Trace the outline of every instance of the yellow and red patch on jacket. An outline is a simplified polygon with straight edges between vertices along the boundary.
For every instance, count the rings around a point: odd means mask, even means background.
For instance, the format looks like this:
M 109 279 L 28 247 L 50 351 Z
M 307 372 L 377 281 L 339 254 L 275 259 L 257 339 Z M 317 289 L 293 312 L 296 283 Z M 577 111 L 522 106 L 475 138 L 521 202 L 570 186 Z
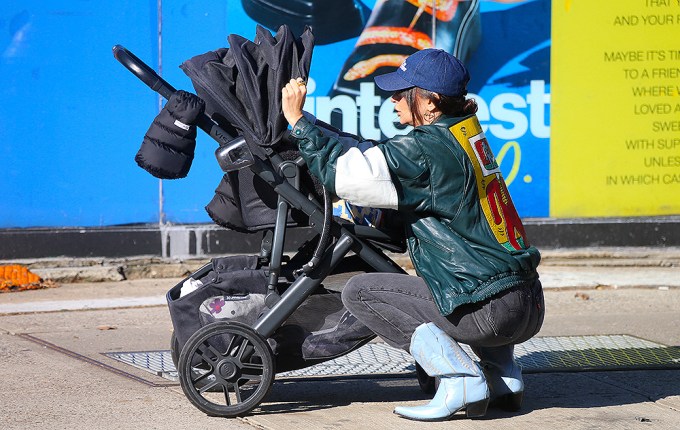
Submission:
M 497 162 L 491 150 L 477 118 L 473 116 L 456 124 L 449 129 L 468 156 L 474 169 L 479 197 L 479 201 L 488 223 L 498 243 L 510 251 L 526 249 L 529 245 L 523 225 L 513 203 Z

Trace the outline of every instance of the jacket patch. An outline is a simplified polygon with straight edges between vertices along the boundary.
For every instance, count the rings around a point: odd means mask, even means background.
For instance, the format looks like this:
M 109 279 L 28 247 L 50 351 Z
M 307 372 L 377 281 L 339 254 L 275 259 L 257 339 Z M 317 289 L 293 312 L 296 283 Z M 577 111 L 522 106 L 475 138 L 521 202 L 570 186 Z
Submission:
M 515 208 L 497 162 L 490 148 L 487 140 L 476 117 L 473 116 L 453 126 L 449 129 L 463 149 L 472 163 L 475 173 L 476 182 L 481 206 L 492 232 L 499 244 L 509 250 L 523 250 L 529 246 L 521 220 Z

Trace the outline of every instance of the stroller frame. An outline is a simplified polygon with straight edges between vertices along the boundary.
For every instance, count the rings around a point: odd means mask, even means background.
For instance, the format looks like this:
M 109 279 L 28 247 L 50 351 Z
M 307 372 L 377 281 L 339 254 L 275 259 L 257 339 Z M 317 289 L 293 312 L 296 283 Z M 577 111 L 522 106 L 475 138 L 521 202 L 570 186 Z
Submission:
M 275 227 L 264 232 L 260 256 L 260 260 L 268 264 L 269 278 L 265 300 L 266 310 L 252 327 L 233 321 L 223 321 L 211 323 L 194 333 L 181 350 L 176 364 L 182 388 L 186 396 L 197 408 L 210 415 L 226 417 L 240 416 L 248 413 L 258 406 L 270 390 L 275 376 L 273 355 L 266 341 L 317 288 L 350 251 L 378 272 L 405 273 L 403 269 L 382 252 L 377 246 L 386 247 L 403 252 L 403 245 L 396 245 L 389 234 L 372 227 L 340 223 L 332 218 L 329 200 L 323 206 L 300 191 L 300 167 L 305 164 L 301 157 L 293 161 L 283 160 L 272 148 L 265 148 L 267 161 L 254 156 L 248 167 L 275 190 L 278 195 Z M 312 262 L 296 272 L 297 277 L 281 295 L 276 291 L 283 262 L 287 215 L 293 207 L 309 216 L 309 226 L 321 236 Z M 168 100 L 177 91 L 141 60 L 121 45 L 113 46 L 114 57 L 145 84 Z M 195 124 L 219 143 L 219 150 L 244 144 L 242 137 L 234 138 L 207 115 L 202 113 Z M 228 336 L 231 340 L 225 352 L 218 351 L 209 341 L 215 336 Z M 212 267 L 207 263 L 193 275 L 200 276 L 208 272 Z M 216 400 L 208 395 L 214 390 L 218 392 Z M 330 238 L 336 239 L 329 246 Z M 198 359 L 203 365 L 195 365 Z

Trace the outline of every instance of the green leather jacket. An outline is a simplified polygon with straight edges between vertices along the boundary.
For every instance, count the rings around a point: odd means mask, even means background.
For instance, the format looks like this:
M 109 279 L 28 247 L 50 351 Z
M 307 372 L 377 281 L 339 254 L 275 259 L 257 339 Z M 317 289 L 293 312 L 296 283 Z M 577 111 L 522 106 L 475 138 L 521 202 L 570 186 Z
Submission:
M 540 260 L 540 252 L 528 243 L 522 223 L 515 209 L 497 164 L 475 115 L 460 118 L 442 117 L 434 124 L 414 128 L 409 134 L 395 137 L 366 150 L 348 149 L 341 144 L 336 136 L 326 134 L 307 118 L 302 118 L 295 126 L 292 133 L 311 172 L 321 180 L 327 188 L 340 197 L 364 206 L 395 208 L 401 212 L 407 224 L 406 232 L 409 251 L 417 274 L 425 280 L 441 313 L 447 315 L 460 305 L 484 300 L 501 291 L 520 285 L 534 282 L 538 277 L 536 270 Z

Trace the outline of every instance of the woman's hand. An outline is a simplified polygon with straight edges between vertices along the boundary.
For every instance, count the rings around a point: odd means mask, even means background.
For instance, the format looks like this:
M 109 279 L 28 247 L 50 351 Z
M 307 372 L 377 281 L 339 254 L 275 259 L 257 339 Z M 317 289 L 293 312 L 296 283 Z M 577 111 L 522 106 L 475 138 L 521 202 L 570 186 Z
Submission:
M 302 116 L 302 108 L 305 101 L 307 90 L 304 80 L 301 78 L 296 79 L 298 80 L 292 79 L 282 90 L 282 110 L 285 118 L 292 128 Z

